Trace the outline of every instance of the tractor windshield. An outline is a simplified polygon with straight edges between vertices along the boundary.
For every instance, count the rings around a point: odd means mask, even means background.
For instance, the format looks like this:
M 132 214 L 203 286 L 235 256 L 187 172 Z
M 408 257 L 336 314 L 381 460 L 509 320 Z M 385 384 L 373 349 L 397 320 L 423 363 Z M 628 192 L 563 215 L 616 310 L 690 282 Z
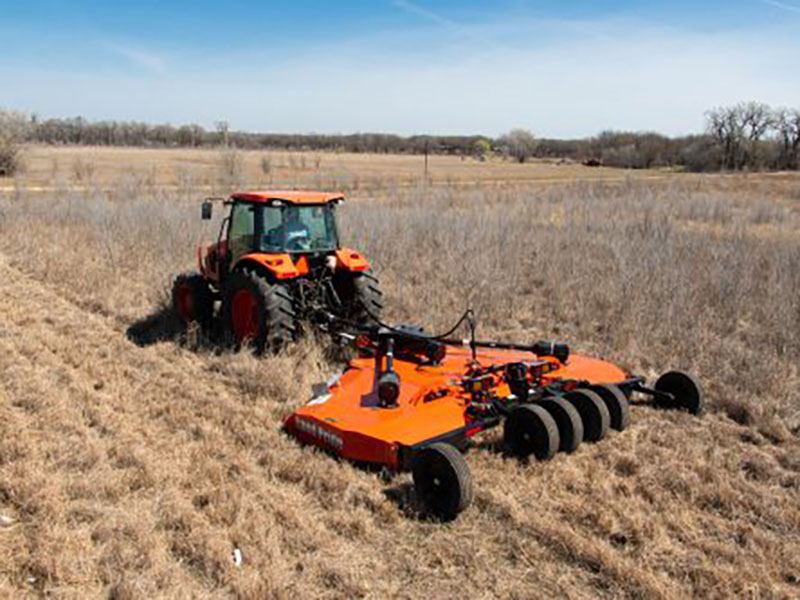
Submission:
M 288 205 L 279 206 L 261 206 L 261 221 L 260 252 L 326 252 L 338 248 L 338 243 L 332 206 L 327 204 L 321 205 Z

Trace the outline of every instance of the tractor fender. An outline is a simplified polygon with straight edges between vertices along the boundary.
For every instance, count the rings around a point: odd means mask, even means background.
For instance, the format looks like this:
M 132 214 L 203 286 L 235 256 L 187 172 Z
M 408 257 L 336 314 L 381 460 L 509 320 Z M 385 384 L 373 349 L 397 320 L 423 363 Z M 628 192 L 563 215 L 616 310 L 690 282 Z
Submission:
M 220 266 L 227 252 L 227 245 L 225 241 L 215 243 L 206 243 L 202 244 L 197 247 L 197 260 L 200 273 L 209 280 L 215 282 L 219 282 L 220 272 Z
M 348 271 L 355 272 L 367 271 L 370 267 L 369 263 L 363 255 L 358 252 L 358 251 L 346 248 L 341 248 L 335 252 L 336 260 L 336 268 Z
M 245 255 L 239 258 L 233 268 L 234 271 L 245 269 L 249 269 L 257 271 L 265 271 L 271 276 L 278 280 L 285 280 L 298 277 L 300 273 L 294 264 L 291 258 L 288 254 L 274 254 L 254 253 Z

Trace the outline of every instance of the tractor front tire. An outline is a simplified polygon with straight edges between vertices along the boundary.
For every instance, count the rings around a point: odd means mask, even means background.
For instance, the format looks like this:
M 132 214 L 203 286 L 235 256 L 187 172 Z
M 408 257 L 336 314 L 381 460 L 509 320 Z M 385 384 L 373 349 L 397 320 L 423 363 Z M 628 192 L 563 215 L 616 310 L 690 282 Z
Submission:
M 258 353 L 279 351 L 294 340 L 296 331 L 296 318 L 291 295 L 283 285 L 269 283 L 256 273 L 248 271 L 232 273 L 224 294 L 223 303 L 224 320 L 238 347 L 249 345 Z
M 175 313 L 184 325 L 196 322 L 202 327 L 207 327 L 213 319 L 214 301 L 214 296 L 205 278 L 198 273 L 193 272 L 179 275 L 174 281 L 172 291 L 172 305 Z
M 420 451 L 413 460 L 412 473 L 416 495 L 426 510 L 438 518 L 444 520 L 452 520 L 470 505 L 473 499 L 473 486 L 471 474 L 465 459 L 455 447 L 449 444 L 439 442 L 426 447 Z

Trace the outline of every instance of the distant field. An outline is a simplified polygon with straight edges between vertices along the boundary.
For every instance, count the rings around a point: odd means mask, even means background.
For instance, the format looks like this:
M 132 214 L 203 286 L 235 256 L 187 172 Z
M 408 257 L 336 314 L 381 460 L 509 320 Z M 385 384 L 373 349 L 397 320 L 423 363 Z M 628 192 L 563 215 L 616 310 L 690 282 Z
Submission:
M 262 151 L 228 151 L 216 149 L 165 149 L 31 146 L 25 152 L 26 171 L 17 179 L 28 187 L 67 187 L 95 185 L 105 187 L 119 183 L 121 179 L 138 181 L 151 186 L 180 188 L 193 187 L 216 189 L 238 184 L 265 186 L 311 186 L 352 190 L 414 185 L 424 181 L 424 156 L 403 155 Z M 428 158 L 429 183 L 438 184 L 555 182 L 579 179 L 600 179 L 617 180 L 626 178 L 664 177 L 667 173 L 657 170 L 628 172 L 617 169 L 585 167 L 579 164 L 554 161 L 538 161 L 522 164 L 495 158 L 482 162 L 475 159 L 433 155 Z M 0 187 L 11 188 L 14 180 L 0 178 Z
M 723 190 L 747 188 L 778 196 L 790 195 L 800 182 L 799 173 L 713 174 L 709 175 L 687 174 L 666 170 L 626 170 L 600 167 L 594 168 L 559 160 L 537 160 L 523 164 L 495 157 L 484 161 L 453 156 L 429 156 L 426 180 L 424 156 L 410 155 L 225 150 L 221 149 L 157 149 L 135 148 L 29 146 L 24 153 L 24 170 L 16 178 L 0 177 L 0 192 L 63 192 L 69 190 L 96 190 L 143 195 L 168 192 L 184 199 L 207 195 L 223 195 L 240 188 L 311 188 L 343 191 L 356 198 L 380 197 L 394 189 L 424 186 L 443 187 L 477 187 L 559 186 L 565 183 L 595 182 L 616 183 L 644 180 L 664 183 L 677 179 L 689 185 L 714 185 Z
M 422 157 L 319 155 L 243 152 L 234 170 L 219 151 L 30 148 L 28 172 L 0 195 L 0 513 L 13 521 L 0 529 L 0 597 L 305 597 L 648 598 L 788 598 L 800 596 L 800 190 L 797 175 L 690 176 L 545 164 L 522 165 L 431 157 L 431 185 L 421 181 Z M 628 430 L 547 463 L 521 464 L 496 452 L 491 433 L 467 455 L 476 483 L 476 501 L 455 523 L 439 524 L 419 518 L 405 475 L 390 483 L 296 443 L 280 431 L 281 418 L 309 397 L 311 385 L 342 369 L 319 339 L 306 339 L 281 356 L 260 359 L 216 347 L 196 332 L 178 331 L 167 302 L 171 276 L 193 267 L 195 242 L 216 237 L 219 222 L 200 222 L 197 195 L 242 185 L 343 187 L 357 199 L 341 207 L 343 236 L 369 256 L 383 282 L 390 319 L 441 329 L 469 304 L 477 310 L 481 335 L 521 341 L 558 337 L 582 352 L 602 355 L 649 377 L 674 366 L 696 372 L 706 387 L 710 412 L 703 419 L 637 407 Z M 259 166 L 266 155 L 275 169 L 271 182 Z M 234 547 L 242 550 L 241 568 L 230 559 Z M 325 180 L 338 169 L 352 179 Z

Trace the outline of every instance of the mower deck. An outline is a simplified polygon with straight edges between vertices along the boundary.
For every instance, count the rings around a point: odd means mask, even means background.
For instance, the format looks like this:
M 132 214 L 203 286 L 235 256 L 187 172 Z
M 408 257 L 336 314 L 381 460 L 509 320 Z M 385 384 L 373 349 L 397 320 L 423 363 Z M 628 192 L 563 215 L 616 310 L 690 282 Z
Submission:
M 412 471 L 416 494 L 426 510 L 439 518 L 452 519 L 468 507 L 473 498 L 473 485 L 468 466 L 462 454 L 470 437 L 502 424 L 504 445 L 514 456 L 547 460 L 559 451 L 574 452 L 582 442 L 599 442 L 610 429 L 624 430 L 629 424 L 629 397 L 635 392 L 652 397 L 657 405 L 700 413 L 703 405 L 701 385 L 691 376 L 674 370 L 660 377 L 652 389 L 645 386 L 644 378 L 631 376 L 610 362 L 571 354 L 567 345 L 542 342 L 526 345 L 475 341 L 474 335 L 463 343 L 425 335 L 420 328 L 383 326 L 365 329 L 357 338 L 350 335 L 361 355 L 350 361 L 344 373 L 286 419 L 284 429 L 299 440 L 356 463 L 377 466 L 392 472 Z
M 402 382 L 396 406 L 382 407 L 377 386 L 380 373 L 380 362 L 372 358 L 358 358 L 351 361 L 343 375 L 323 393 L 292 414 L 285 423 L 286 429 L 300 440 L 321 447 L 347 460 L 384 465 L 393 470 L 408 469 L 413 450 L 437 441 L 445 441 L 457 445 L 487 428 L 486 419 L 466 411 L 474 397 L 463 383 L 475 366 L 469 349 L 447 346 L 447 354 L 440 364 L 416 364 L 410 361 L 395 360 L 394 367 Z M 540 360 L 551 365 L 548 373 L 542 376 L 542 385 L 563 380 L 572 380 L 590 384 L 619 383 L 627 380 L 627 375 L 612 363 L 573 354 L 566 365 L 551 356 Z M 512 363 L 530 362 L 533 357 L 530 352 L 484 348 L 476 353 L 477 369 Z M 493 390 L 499 396 L 509 396 L 511 392 L 507 383 L 502 383 Z M 488 418 L 493 426 L 497 419 Z

